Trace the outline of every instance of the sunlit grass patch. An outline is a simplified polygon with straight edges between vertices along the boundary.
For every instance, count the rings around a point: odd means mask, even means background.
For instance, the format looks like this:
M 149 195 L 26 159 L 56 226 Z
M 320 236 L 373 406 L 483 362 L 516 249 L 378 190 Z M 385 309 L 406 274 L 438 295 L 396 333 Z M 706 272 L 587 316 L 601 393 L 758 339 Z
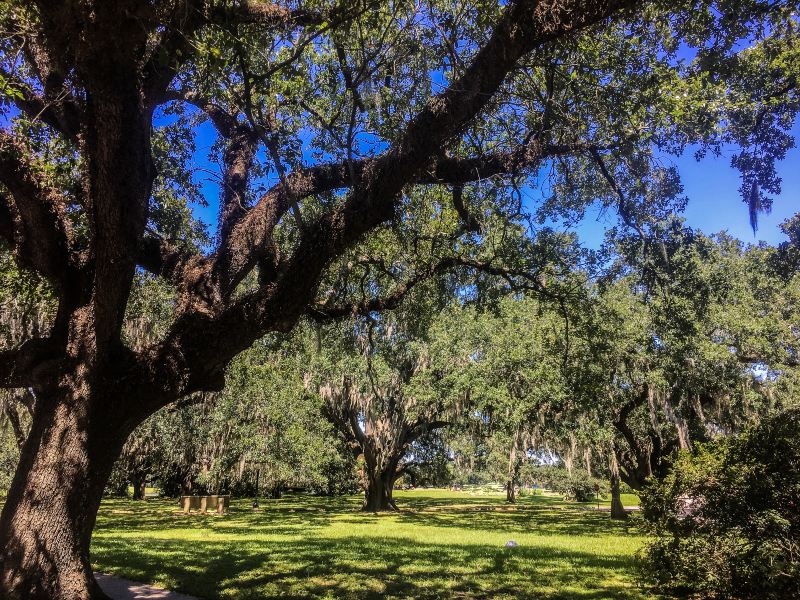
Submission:
M 638 599 L 649 597 L 633 583 L 634 554 L 644 541 L 634 525 L 611 522 L 607 514 L 590 511 L 552 496 L 525 496 L 514 506 L 507 505 L 499 493 L 452 492 L 445 490 L 398 491 L 399 513 L 374 515 L 359 513 L 360 497 L 322 498 L 298 495 L 262 502 L 262 510 L 253 511 L 248 500 L 233 501 L 230 513 L 224 516 L 179 513 L 176 501 L 158 500 L 137 503 L 129 500 L 107 500 L 102 505 L 92 545 L 92 560 L 97 570 L 170 587 L 205 598 L 242 599 L 272 597 L 325 598 L 603 598 Z M 513 539 L 518 547 L 506 548 L 505 543 Z

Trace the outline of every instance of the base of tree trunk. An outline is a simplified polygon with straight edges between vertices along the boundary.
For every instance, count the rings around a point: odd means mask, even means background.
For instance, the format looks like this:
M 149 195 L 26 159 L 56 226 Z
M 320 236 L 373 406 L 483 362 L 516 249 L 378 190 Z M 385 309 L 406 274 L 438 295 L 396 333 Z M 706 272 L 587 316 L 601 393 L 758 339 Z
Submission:
M 371 512 L 375 513 L 380 512 L 395 512 L 399 510 L 393 500 L 387 503 L 382 503 L 376 504 L 365 501 L 362 507 L 362 512 Z
M 146 492 L 146 485 L 144 481 L 135 480 L 133 483 L 133 500 L 138 500 L 142 501 L 145 500 Z
M 621 500 L 619 478 L 612 476 L 611 494 L 612 498 L 611 505 L 611 518 L 617 520 L 624 520 L 628 519 L 628 513 L 625 511 L 624 506 Z
M 617 520 L 627 520 L 629 516 L 627 512 L 624 508 L 620 500 L 616 498 L 616 501 L 612 499 L 611 512 L 611 518 Z
M 101 498 L 115 459 L 119 454 L 126 431 L 121 432 L 118 439 L 104 437 L 112 428 L 107 426 L 108 419 L 96 419 L 105 426 L 94 429 L 86 427 L 87 416 L 76 409 L 76 405 L 43 397 L 39 401 L 29 436 L 22 450 L 19 463 L 0 516 L 0 597 L 4 600 L 109 600 L 94 579 L 89 558 L 90 540 Z
M 517 498 L 516 497 L 516 490 L 513 482 L 508 482 L 506 485 L 506 501 L 509 503 L 515 503 Z
M 362 508 L 362 512 L 390 512 L 398 510 L 396 504 L 392 498 L 393 484 L 393 480 L 387 477 L 375 478 L 365 491 L 365 499 Z

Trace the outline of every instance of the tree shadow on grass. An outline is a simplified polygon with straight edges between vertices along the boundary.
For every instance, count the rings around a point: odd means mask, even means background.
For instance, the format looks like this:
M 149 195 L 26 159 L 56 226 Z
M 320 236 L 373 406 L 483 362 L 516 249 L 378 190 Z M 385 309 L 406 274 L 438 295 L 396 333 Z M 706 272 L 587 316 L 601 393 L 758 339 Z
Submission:
M 104 569 L 143 581 L 168 582 L 180 591 L 206 598 L 356 598 L 536 598 L 559 599 L 642 598 L 626 578 L 608 575 L 629 572 L 633 566 L 628 556 L 606 556 L 549 546 L 497 548 L 468 544 L 424 544 L 401 538 L 366 540 L 360 536 L 332 539 L 306 539 L 255 545 L 224 542 L 177 543 L 173 540 L 148 540 L 147 546 L 139 546 L 125 540 L 104 540 L 92 557 Z
M 633 556 L 597 549 L 600 535 L 624 535 L 623 528 L 614 528 L 607 516 L 566 508 L 558 500 L 528 501 L 510 507 L 497 498 L 481 498 L 466 504 L 460 498 L 420 500 L 394 515 L 374 515 L 358 513 L 359 498 L 329 499 L 294 497 L 267 503 L 265 510 L 253 512 L 246 501 L 235 502 L 228 516 L 181 515 L 175 502 L 104 502 L 91 552 L 95 568 L 137 580 L 156 583 L 201 597 L 242 599 L 282 597 L 311 598 L 511 598 L 644 599 L 632 584 Z M 522 534 L 520 547 L 503 548 L 496 533 Z M 440 527 L 454 528 L 447 540 L 435 536 Z M 558 544 L 584 537 L 588 544 Z M 420 531 L 437 542 L 417 539 Z M 558 542 L 546 536 L 560 536 Z
M 523 506 L 504 506 L 489 510 L 462 509 L 458 508 L 440 511 L 400 512 L 400 518 L 407 523 L 439 527 L 464 528 L 474 532 L 531 532 L 543 535 L 568 535 L 588 537 L 607 536 L 611 533 L 628 534 L 632 529 L 631 524 L 610 520 L 608 513 L 596 513 L 576 508 L 557 507 L 551 508 Z
M 480 498 L 465 503 L 460 496 L 448 499 L 418 497 L 409 502 L 400 503 L 399 519 L 410 524 L 422 524 L 429 526 L 468 529 L 474 532 L 533 532 L 544 535 L 575 535 L 595 537 L 604 536 L 614 533 L 626 534 L 631 531 L 631 524 L 611 520 L 607 513 L 597 513 L 587 510 L 585 506 L 563 501 L 560 497 L 546 496 L 527 496 L 512 504 L 498 498 Z

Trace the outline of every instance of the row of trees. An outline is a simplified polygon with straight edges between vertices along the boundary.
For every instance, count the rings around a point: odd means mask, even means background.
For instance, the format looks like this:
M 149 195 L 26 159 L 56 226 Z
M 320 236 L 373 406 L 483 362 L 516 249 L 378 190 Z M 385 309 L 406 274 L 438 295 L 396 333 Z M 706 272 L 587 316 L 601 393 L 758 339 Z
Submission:
M 588 269 L 567 271 L 552 279 L 538 296 L 509 288 L 501 279 L 432 279 L 411 292 L 397 309 L 325 324 L 309 320 L 291 335 L 267 336 L 232 364 L 224 392 L 198 395 L 147 420 L 127 441 L 110 486 L 142 496 L 148 479 L 173 494 L 204 490 L 254 494 L 255 481 L 275 497 L 288 487 L 330 494 L 364 487 L 366 511 L 393 509 L 392 489 L 400 476 L 424 480 L 436 465 L 451 464 L 437 479 L 469 476 L 504 482 L 511 503 L 531 465 L 554 462 L 610 481 L 613 517 L 625 517 L 619 498 L 620 482 L 637 491 L 666 475 L 678 451 L 719 436 L 734 433 L 773 410 L 796 403 L 798 354 L 795 325 L 799 320 L 800 278 L 782 258 L 790 247 L 746 246 L 724 234 L 708 237 L 673 220 L 649 243 L 661 246 L 655 263 L 641 251 L 638 239 L 611 233 L 603 252 L 586 254 Z M 155 280 L 142 279 L 135 293 L 139 338 L 158 331 L 159 292 Z M 24 438 L 25 402 L 8 397 L 5 442 Z M 460 293 L 440 293 L 450 286 Z
M 504 448 L 510 501 L 523 457 L 539 457 L 543 451 L 554 450 L 570 469 L 577 461 L 589 472 L 610 477 L 616 517 L 624 515 L 618 500 L 620 481 L 639 491 L 651 480 L 664 478 L 678 450 L 691 450 L 696 443 L 737 432 L 771 411 L 795 404 L 798 398 L 798 273 L 787 273 L 780 254 L 787 248 L 747 247 L 723 234 L 712 238 L 690 231 L 678 221 L 668 224 L 661 239 L 652 240 L 664 250 L 656 255 L 663 264 L 645 262 L 643 253 L 630 253 L 630 244 L 640 241 L 624 237 L 610 240 L 619 253 L 607 259 L 605 275 L 590 283 L 584 273 L 572 274 L 581 281 L 569 302 L 550 303 L 518 297 L 504 298 L 493 311 L 470 307 L 447 327 L 461 334 L 458 349 L 447 354 L 471 357 L 446 381 L 454 393 L 474 399 L 469 413 L 477 430 L 489 430 L 496 448 Z

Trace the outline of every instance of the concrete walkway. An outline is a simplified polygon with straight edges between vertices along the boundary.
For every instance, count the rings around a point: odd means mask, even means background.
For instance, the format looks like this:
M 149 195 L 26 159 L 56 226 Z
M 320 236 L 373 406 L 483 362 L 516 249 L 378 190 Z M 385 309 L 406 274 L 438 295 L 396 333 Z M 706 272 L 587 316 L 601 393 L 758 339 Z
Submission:
M 194 597 L 113 576 L 95 573 L 95 577 L 102 590 L 113 600 L 200 600 Z

